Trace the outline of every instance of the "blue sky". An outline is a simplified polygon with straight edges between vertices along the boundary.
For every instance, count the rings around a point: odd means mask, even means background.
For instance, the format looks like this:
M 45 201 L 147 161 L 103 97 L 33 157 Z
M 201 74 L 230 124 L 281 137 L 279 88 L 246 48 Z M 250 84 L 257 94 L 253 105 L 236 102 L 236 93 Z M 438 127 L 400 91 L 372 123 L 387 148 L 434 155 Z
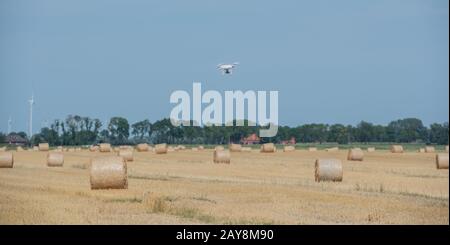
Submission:
M 449 2 L 445 0 L 405 0 L 253 1 L 224 0 L 178 1 L 101 1 L 97 0 L 65 1 L 57 0 L 47 1 L 1 0 L 0 6 L 0 131 L 6 132 L 8 116 L 13 117 L 13 131 L 26 130 L 28 118 L 27 100 L 33 91 L 35 96 L 34 131 L 57 118 L 62 119 L 71 114 L 95 117 L 104 121 L 113 116 L 124 116 L 132 122 L 145 119 L 155 120 L 169 116 L 173 105 L 169 103 L 170 93 L 175 90 L 191 90 L 193 81 L 202 82 L 204 89 L 229 90 L 279 90 L 279 120 L 281 124 L 296 125 L 313 122 L 355 124 L 362 120 L 383 124 L 399 118 L 414 117 L 422 119 L 425 124 L 448 121 L 449 115 Z M 223 76 L 214 68 L 218 63 L 235 61 L 242 63 L 232 76 Z

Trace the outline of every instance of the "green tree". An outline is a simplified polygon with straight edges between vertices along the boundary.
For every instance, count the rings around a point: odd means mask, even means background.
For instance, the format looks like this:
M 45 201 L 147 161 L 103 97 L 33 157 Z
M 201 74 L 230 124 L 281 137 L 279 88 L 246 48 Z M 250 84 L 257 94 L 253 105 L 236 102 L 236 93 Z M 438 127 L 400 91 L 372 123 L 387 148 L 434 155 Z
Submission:
M 390 141 L 397 142 L 403 142 L 405 143 L 419 141 L 419 140 L 426 141 L 427 139 L 427 131 L 423 124 L 421 120 L 414 118 L 409 118 L 405 119 L 401 119 L 390 123 L 387 128 L 387 131 Z
M 327 141 L 328 135 L 328 125 L 324 124 L 306 124 L 296 128 L 296 133 L 300 139 L 300 142 L 304 142 L 308 143 L 313 142 L 319 142 L 321 143 Z
M 430 143 L 434 143 L 444 145 L 448 144 L 449 140 L 449 126 L 448 122 L 444 123 L 445 124 L 434 123 L 430 125 L 429 136 L 429 141 Z
M 136 138 L 140 140 L 143 140 L 146 135 L 150 135 L 151 134 L 151 130 L 152 124 L 146 119 L 147 120 L 140 121 L 135 123 L 131 125 L 132 129 L 132 135 Z
M 120 117 L 113 117 L 112 119 L 111 117 L 108 127 L 109 135 L 110 139 L 113 144 L 122 144 L 127 142 L 129 135 L 129 124 L 127 120 L 127 119 Z
M 388 142 L 389 140 L 386 130 L 387 132 L 386 127 L 385 127 L 381 125 L 375 125 L 373 128 L 373 136 L 374 138 L 370 141 L 377 142 Z
M 41 129 L 40 133 L 36 135 L 38 138 L 40 142 L 46 142 L 50 144 L 51 145 L 56 145 L 59 143 L 59 139 L 58 135 L 56 131 L 47 127 L 45 127 Z
M 99 136 L 99 141 L 102 142 L 110 142 L 110 135 L 108 130 L 104 129 L 105 130 L 100 131 Z
M 152 140 L 156 143 L 171 143 L 174 135 L 175 135 L 173 131 L 174 126 L 171 124 L 170 119 L 165 119 L 159 120 L 153 123 L 152 126 L 152 131 L 151 136 Z M 194 127 L 185 127 L 191 129 Z M 194 136 L 194 133 L 192 133 L 192 136 Z
M 270 142 L 278 143 L 293 137 L 299 142 L 336 142 L 342 144 L 354 142 L 410 142 L 423 141 L 429 143 L 448 144 L 448 122 L 441 124 L 435 123 L 426 128 L 419 119 L 407 118 L 394 121 L 385 126 L 362 121 L 355 127 L 349 125 L 335 124 L 330 126 L 326 124 L 308 124 L 292 127 L 279 125 L 278 134 L 274 137 L 261 139 L 261 143 Z M 164 142 L 174 144 L 180 143 L 205 144 L 225 144 L 231 142 L 239 143 L 242 138 L 254 133 L 259 133 L 260 126 L 248 126 L 248 121 L 244 120 L 244 126 L 224 126 L 201 127 L 173 126 L 168 118 L 152 123 L 148 120 L 139 121 L 131 125 L 134 142 L 143 141 L 158 143 Z M 42 128 L 40 132 L 32 137 L 32 141 L 36 143 L 43 142 L 48 142 L 52 145 L 62 144 L 67 145 L 83 145 L 101 142 L 107 142 L 118 144 L 128 142 L 130 127 L 126 118 L 118 117 L 111 118 L 107 128 L 100 131 L 102 127 L 100 120 L 76 115 L 68 115 L 65 120 L 55 120 L 49 128 Z M 27 138 L 26 133 L 19 131 L 18 135 Z
M 0 144 L 4 143 L 6 140 L 6 135 L 4 133 L 0 132 Z
M 16 134 L 21 137 L 25 139 L 29 138 L 28 137 L 26 133 L 22 131 L 18 132 Z
M 70 145 L 84 145 L 96 143 L 99 132 L 102 125 L 99 119 L 92 119 L 88 117 L 83 117 L 76 115 L 68 115 L 64 121 L 55 120 L 51 126 L 52 130 L 56 131 L 59 137 L 59 144 Z
M 365 142 L 365 143 L 369 142 L 373 142 L 375 138 L 374 132 L 374 128 L 373 124 L 363 121 L 361 121 L 357 126 L 355 130 L 355 135 L 356 141 L 361 142 Z
M 347 127 L 341 124 L 335 124 L 330 126 L 328 137 L 328 141 L 332 142 L 336 142 L 340 144 L 347 144 L 349 140 L 349 136 L 348 132 Z

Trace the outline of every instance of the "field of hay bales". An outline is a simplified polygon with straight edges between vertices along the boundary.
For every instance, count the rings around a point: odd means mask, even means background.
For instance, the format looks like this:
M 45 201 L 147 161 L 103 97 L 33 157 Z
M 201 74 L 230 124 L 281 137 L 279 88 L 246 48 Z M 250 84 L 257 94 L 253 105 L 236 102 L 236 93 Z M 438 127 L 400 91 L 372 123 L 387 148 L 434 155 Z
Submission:
M 90 159 L 95 156 L 117 155 L 113 152 L 104 153 L 87 150 L 64 152 L 64 167 L 47 167 L 47 152 L 33 151 L 14 152 L 14 168 L 0 168 L 0 224 L 445 224 L 449 225 L 449 169 L 436 169 L 435 154 L 408 151 L 401 154 L 390 153 L 388 149 L 371 152 L 364 151 L 364 161 L 347 161 L 347 150 L 327 152 L 322 149 L 312 152 L 302 149 L 289 152 L 260 153 L 260 149 L 254 149 L 250 152 L 231 152 L 231 164 L 213 163 L 213 149 L 194 151 L 189 149 L 157 154 L 151 151 L 134 151 L 134 160 L 127 163 L 128 189 L 104 190 L 90 190 Z M 314 165 L 317 158 L 335 158 L 342 161 L 343 171 L 343 182 L 315 182 Z

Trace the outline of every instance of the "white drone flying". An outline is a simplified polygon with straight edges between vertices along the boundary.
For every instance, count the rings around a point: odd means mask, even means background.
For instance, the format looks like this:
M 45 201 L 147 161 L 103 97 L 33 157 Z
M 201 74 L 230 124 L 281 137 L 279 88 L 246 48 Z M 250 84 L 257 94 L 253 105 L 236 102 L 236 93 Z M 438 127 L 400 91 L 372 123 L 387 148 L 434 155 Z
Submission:
M 236 62 L 232 64 L 219 64 L 217 67 L 217 69 L 222 70 L 222 73 L 223 75 L 228 74 L 232 74 L 233 67 L 234 69 L 238 64 L 239 66 L 239 62 Z

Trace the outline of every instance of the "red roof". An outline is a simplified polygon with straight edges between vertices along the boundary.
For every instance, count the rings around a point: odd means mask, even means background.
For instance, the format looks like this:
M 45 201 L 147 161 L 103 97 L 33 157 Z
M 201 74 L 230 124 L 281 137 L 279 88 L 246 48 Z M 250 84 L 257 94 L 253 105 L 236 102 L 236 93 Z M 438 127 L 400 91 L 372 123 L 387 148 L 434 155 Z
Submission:
M 244 144 L 253 143 L 258 143 L 260 142 L 260 138 L 255 134 L 252 134 L 247 137 L 245 137 L 240 141 Z
M 246 138 L 244 138 L 244 140 L 251 141 L 260 141 L 260 139 L 256 134 L 252 134 Z
M 291 144 L 295 145 L 296 143 L 296 139 L 293 137 L 292 136 L 290 140 L 284 140 L 280 143 L 283 144 Z

